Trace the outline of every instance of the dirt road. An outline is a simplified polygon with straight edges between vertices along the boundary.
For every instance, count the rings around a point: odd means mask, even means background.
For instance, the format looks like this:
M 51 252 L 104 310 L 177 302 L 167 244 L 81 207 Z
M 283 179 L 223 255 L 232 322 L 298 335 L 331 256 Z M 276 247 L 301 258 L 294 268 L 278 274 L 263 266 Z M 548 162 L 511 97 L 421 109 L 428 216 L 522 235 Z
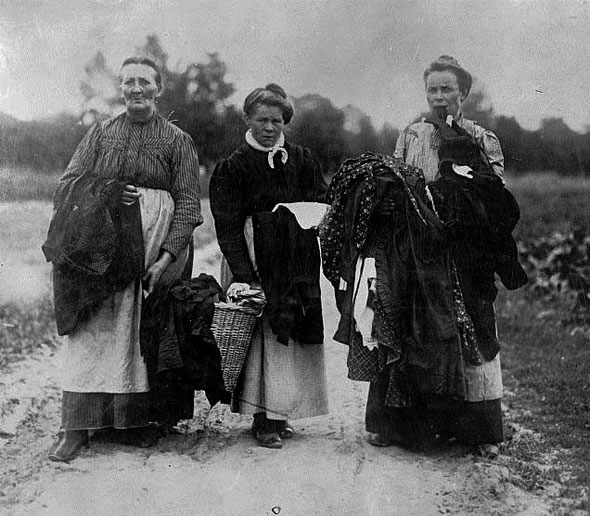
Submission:
M 24 362 L 2 381 L 5 386 L 4 398 L 20 408 L 15 435 L 0 439 L 0 514 L 21 515 L 274 515 L 327 515 L 546 514 L 549 509 L 542 499 L 515 488 L 501 459 L 490 462 L 464 455 L 463 450 L 453 447 L 418 455 L 393 446 L 382 450 L 366 444 L 363 419 L 367 384 L 346 380 L 346 347 L 327 339 L 326 345 L 331 411 L 329 416 L 293 422 L 297 434 L 278 451 L 258 447 L 249 434 L 250 419 L 229 412 L 226 406 L 209 407 L 204 396 L 197 396 L 195 418 L 186 424 L 184 435 L 171 436 L 147 451 L 104 442 L 95 442 L 69 465 L 52 463 L 44 459 L 59 424 L 59 354 L 43 353 Z M 336 318 L 330 290 L 324 284 L 327 336 L 332 336 Z M 215 273 L 216 259 L 211 248 L 194 270 Z M 10 385 L 17 385 L 10 394 Z

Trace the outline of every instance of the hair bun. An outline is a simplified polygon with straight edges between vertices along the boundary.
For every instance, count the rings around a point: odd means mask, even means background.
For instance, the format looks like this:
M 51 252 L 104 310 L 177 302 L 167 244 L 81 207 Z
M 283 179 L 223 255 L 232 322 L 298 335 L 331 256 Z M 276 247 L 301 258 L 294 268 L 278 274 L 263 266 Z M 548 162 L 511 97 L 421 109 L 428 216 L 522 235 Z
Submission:
M 275 83 L 270 83 L 265 86 L 266 90 L 276 94 L 285 99 L 287 99 L 287 95 L 283 88 L 277 84 Z
M 458 67 L 462 68 L 461 67 L 456 59 L 452 56 L 443 54 L 436 59 L 436 62 L 444 63 Z

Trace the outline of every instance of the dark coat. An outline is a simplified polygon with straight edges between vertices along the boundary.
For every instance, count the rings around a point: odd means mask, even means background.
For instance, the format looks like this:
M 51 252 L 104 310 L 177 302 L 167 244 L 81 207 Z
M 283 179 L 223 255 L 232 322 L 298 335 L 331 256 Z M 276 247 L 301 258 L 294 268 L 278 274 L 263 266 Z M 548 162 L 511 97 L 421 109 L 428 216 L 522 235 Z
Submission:
M 154 416 L 160 423 L 174 425 L 181 419 L 189 419 L 193 417 L 194 390 L 204 390 L 212 406 L 219 402 L 229 403 L 230 395 L 225 391 L 221 368 L 221 356 L 211 329 L 214 305 L 223 296 L 221 288 L 213 276 L 201 273 L 197 278 L 179 280 L 168 287 L 160 286 L 146 299 L 142 308 L 140 335 L 141 352 L 147 366 Z
M 79 322 L 88 318 L 96 307 L 115 291 L 122 290 L 131 282 L 142 277 L 144 270 L 144 248 L 140 209 L 138 203 L 126 207 L 120 201 L 120 195 L 126 183 L 118 180 L 101 178 L 85 174 L 73 180 L 55 200 L 55 209 L 46 240 L 42 247 L 45 256 L 53 265 L 54 304 L 58 333 L 64 335 L 73 332 Z
M 210 181 L 210 200 L 218 241 L 222 252 L 228 263 L 236 282 L 250 283 L 259 279 L 250 260 L 244 232 L 246 218 L 260 212 L 270 212 L 279 203 L 286 203 L 306 201 L 323 203 L 326 190 L 320 164 L 309 149 L 286 142 L 284 146 L 289 156 L 287 163 L 283 164 L 278 153 L 274 158 L 275 169 L 270 168 L 267 159 L 268 153 L 256 150 L 245 143 L 226 159 L 217 164 Z
M 324 340 L 321 295 L 319 283 L 320 265 L 320 253 L 317 241 L 317 232 L 313 229 L 303 230 L 291 212 L 286 207 L 280 207 L 274 212 L 257 213 L 253 218 L 254 238 L 258 270 L 263 290 L 266 294 L 267 302 L 265 313 L 268 317 L 271 328 L 280 343 L 288 345 L 289 338 L 304 344 L 322 344 Z

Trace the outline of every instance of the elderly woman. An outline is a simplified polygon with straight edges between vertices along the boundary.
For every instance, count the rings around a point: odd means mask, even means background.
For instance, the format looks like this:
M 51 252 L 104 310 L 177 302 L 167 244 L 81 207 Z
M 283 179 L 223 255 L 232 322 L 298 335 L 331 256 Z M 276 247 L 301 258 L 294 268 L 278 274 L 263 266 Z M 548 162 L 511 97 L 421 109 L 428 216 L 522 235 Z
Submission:
M 366 412 L 366 430 L 371 433 L 368 441 L 375 446 L 385 446 L 397 443 L 411 443 L 418 436 L 427 434 L 456 438 L 473 446 L 483 455 L 493 457 L 498 454 L 498 445 L 503 439 L 502 414 L 501 409 L 502 383 L 493 305 L 497 290 L 494 284 L 494 271 L 472 263 L 465 259 L 464 244 L 455 245 L 454 261 L 469 316 L 473 319 L 478 349 L 472 360 L 463 359 L 466 393 L 462 402 L 449 401 L 435 408 L 425 406 L 401 407 L 386 406 L 389 379 L 383 375 L 371 383 Z M 472 83 L 471 75 L 451 57 L 442 55 L 424 71 L 425 90 L 430 112 L 429 117 L 404 129 L 397 142 L 395 157 L 422 170 L 427 184 L 433 185 L 440 179 L 442 141 L 448 141 L 450 150 L 459 141 L 470 142 L 477 155 L 475 162 L 482 163 L 493 183 L 502 191 L 503 157 L 497 137 L 490 131 L 463 117 L 461 113 L 461 106 L 469 94 Z M 474 171 L 464 163 L 454 161 L 452 173 L 467 175 L 460 179 L 469 184 L 469 178 Z M 380 209 L 386 213 L 394 208 L 384 203 Z M 521 277 L 510 288 L 521 286 Z
M 286 142 L 282 129 L 293 117 L 293 108 L 282 88 L 274 83 L 262 88 L 257 88 L 246 97 L 243 108 L 245 122 L 248 127 L 244 144 L 215 168 L 210 185 L 210 200 L 219 244 L 224 257 L 222 269 L 222 285 L 232 291 L 240 284 L 256 288 L 262 287 L 269 303 L 255 330 L 238 385 L 232 396 L 232 411 L 254 416 L 253 433 L 260 446 L 271 448 L 282 448 L 282 439 L 294 435 L 288 420 L 327 414 L 326 382 L 324 364 L 323 331 L 319 301 L 319 250 L 315 233 L 298 237 L 296 232 L 266 231 L 275 221 L 271 212 L 277 204 L 323 200 L 326 188 L 318 161 L 308 149 Z M 276 271 L 283 266 L 297 269 L 310 281 L 300 285 L 298 294 L 285 292 L 286 278 Z M 284 300 L 290 295 L 295 322 L 287 328 L 279 319 L 284 306 L 273 306 L 273 301 Z M 317 302 L 306 307 L 301 305 L 303 290 Z M 315 271 L 310 257 L 318 257 Z
M 94 199 L 100 204 L 103 195 L 110 207 L 116 206 L 123 225 L 129 222 L 126 210 L 136 209 L 139 216 L 131 230 L 140 233 L 136 242 L 124 240 L 119 251 L 131 251 L 131 247 L 139 241 L 139 277 L 123 280 L 95 306 L 76 314 L 75 322 L 56 313 L 65 333 L 62 427 L 59 439 L 48 457 L 56 461 L 70 461 L 87 442 L 90 430 L 111 428 L 123 430 L 124 442 L 141 446 L 153 445 L 157 440 L 157 432 L 151 424 L 149 388 L 146 367 L 140 352 L 139 332 L 143 292 L 151 293 L 156 285 L 179 278 L 192 255 L 189 250 L 194 228 L 201 223 L 198 156 L 190 136 L 156 113 L 156 103 L 162 91 L 161 72 L 151 59 L 131 57 L 125 60 L 120 68 L 120 86 L 126 109 L 121 115 L 95 124 L 82 140 L 59 183 L 55 196 L 56 209 L 62 203 L 73 185 L 86 181 L 88 196 L 98 187 L 102 193 Z M 61 281 L 56 271 L 54 261 L 54 280 Z M 120 185 L 118 190 L 108 187 Z

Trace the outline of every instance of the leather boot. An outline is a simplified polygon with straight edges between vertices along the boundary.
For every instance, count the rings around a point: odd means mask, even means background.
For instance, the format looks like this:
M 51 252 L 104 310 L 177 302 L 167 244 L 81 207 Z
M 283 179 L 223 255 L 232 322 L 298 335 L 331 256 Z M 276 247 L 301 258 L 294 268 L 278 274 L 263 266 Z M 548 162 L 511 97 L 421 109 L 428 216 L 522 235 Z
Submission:
M 87 430 L 60 430 L 58 436 L 58 440 L 51 449 L 48 455 L 48 459 L 52 461 L 63 462 L 68 462 L 74 459 L 77 455 L 79 451 L 83 446 L 87 446 L 89 442 L 89 435 Z

